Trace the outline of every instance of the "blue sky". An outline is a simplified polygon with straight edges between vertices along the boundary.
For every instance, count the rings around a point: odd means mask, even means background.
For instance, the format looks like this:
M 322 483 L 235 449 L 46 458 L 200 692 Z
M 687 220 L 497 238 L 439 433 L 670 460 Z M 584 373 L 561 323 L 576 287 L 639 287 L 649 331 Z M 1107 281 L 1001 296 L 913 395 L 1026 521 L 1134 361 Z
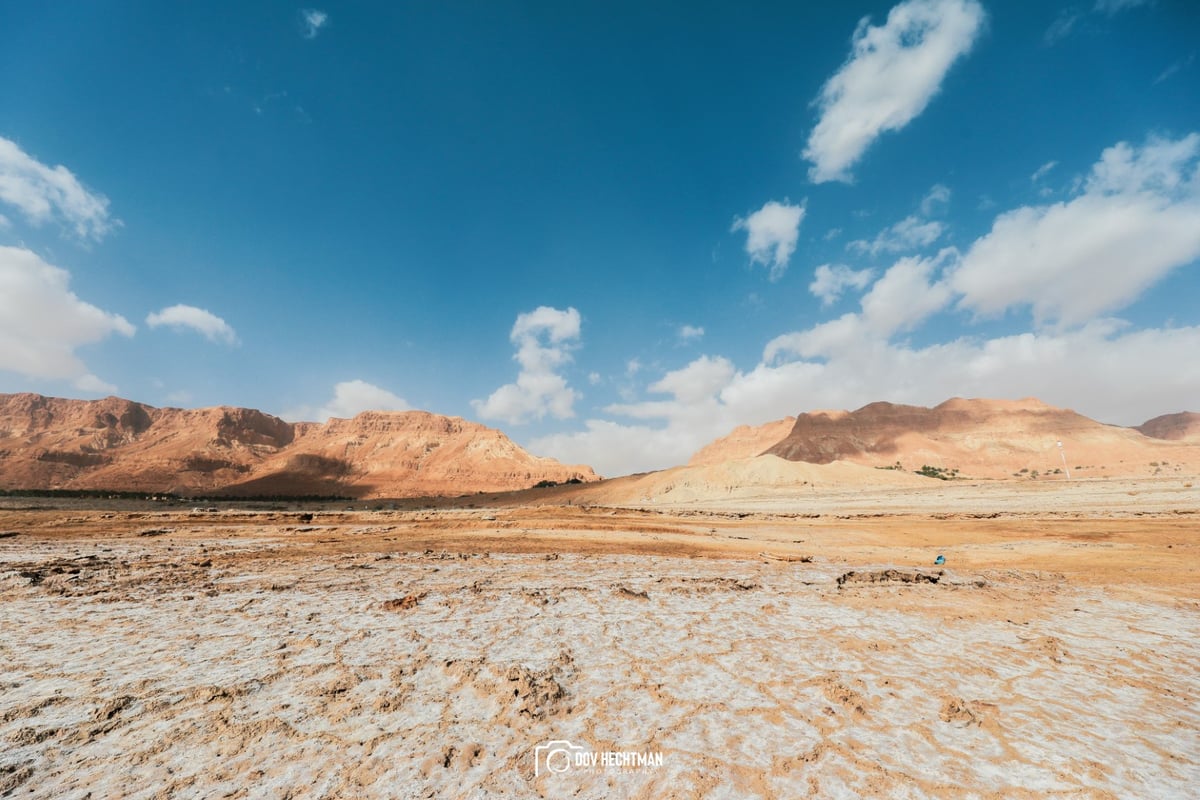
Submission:
M 7 4 L 0 12 L 0 389 L 89 398 L 114 393 L 156 405 L 257 407 L 292 419 L 350 415 L 366 408 L 419 408 L 494 424 L 534 451 L 616 473 L 669 466 L 728 429 L 818 408 L 852 408 L 879 399 L 932 405 L 951 396 L 1037 397 L 1118 424 L 1200 405 L 1200 10 L 1189 0 L 1049 2 L 910 1 L 899 3 L 641 3 L 183 4 Z

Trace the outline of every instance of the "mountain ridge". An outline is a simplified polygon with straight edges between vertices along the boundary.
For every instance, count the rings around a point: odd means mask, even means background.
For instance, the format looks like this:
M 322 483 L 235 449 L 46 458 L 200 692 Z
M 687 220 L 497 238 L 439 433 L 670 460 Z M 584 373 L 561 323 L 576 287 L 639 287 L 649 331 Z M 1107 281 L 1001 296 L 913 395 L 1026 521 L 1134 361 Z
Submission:
M 530 454 L 499 431 L 464 419 L 419 411 L 388 412 L 366 411 L 350 419 L 291 423 L 256 409 L 222 406 L 197 409 L 159 408 L 118 397 L 79 401 L 26 393 L 0 395 L 0 486 L 13 489 L 86 489 L 231 495 L 335 495 L 365 498 L 463 494 L 527 488 L 539 482 L 593 481 L 599 478 L 589 466 L 569 465 Z

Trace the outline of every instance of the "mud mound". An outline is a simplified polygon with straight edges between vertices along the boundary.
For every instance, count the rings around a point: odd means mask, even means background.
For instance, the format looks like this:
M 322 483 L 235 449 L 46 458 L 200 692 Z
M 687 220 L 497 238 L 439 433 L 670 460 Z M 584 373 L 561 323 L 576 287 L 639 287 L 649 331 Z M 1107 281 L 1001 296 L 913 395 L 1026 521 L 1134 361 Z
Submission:
M 905 571 L 893 569 L 875 571 L 850 571 L 843 574 L 836 579 L 837 586 L 840 588 L 846 585 L 867 584 L 938 584 L 945 572 L 928 573 L 917 571 Z

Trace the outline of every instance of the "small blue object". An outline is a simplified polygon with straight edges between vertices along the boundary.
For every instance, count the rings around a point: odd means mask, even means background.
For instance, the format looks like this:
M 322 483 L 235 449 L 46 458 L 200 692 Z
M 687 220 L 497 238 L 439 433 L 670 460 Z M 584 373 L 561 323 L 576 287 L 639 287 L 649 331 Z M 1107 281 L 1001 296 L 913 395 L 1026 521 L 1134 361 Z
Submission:
M 942 565 L 945 563 L 945 559 L 944 555 L 940 554 L 935 558 L 935 565 Z

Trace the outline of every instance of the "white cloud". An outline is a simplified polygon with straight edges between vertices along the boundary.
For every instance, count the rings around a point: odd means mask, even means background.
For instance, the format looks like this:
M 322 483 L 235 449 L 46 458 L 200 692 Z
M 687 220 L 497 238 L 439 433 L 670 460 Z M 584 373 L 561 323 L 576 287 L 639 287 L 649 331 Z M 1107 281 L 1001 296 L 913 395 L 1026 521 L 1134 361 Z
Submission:
M 873 270 L 867 269 L 856 271 L 845 265 L 838 264 L 834 265 L 826 264 L 817 267 L 814 274 L 814 280 L 809 286 L 809 291 L 814 295 L 822 300 L 822 306 L 830 306 L 839 299 L 846 289 L 854 289 L 860 291 L 866 288 L 873 274 Z
M 97 343 L 114 333 L 129 337 L 135 333 L 135 327 L 119 315 L 104 311 L 79 299 L 69 288 L 70 273 L 44 262 L 36 253 L 22 248 L 0 246 L 0 368 L 34 378 L 71 381 L 76 388 L 87 392 L 114 393 L 116 388 L 92 374 L 75 352 L 80 346 Z
M 954 396 L 1005 398 L 1034 396 L 1054 405 L 1071 408 L 1105 422 L 1132 426 L 1161 413 L 1193 407 L 1200 391 L 1200 327 L 1131 330 L 1118 320 L 1099 320 L 1072 331 L 1026 333 L 983 340 L 963 338 L 923 347 L 894 344 L 868 336 L 859 337 L 855 348 L 824 361 L 801 360 L 775 364 L 761 363 L 747 372 L 735 371 L 708 396 L 688 402 L 656 401 L 607 409 L 637 421 L 628 423 L 607 419 L 589 419 L 581 431 L 542 437 L 530 443 L 531 450 L 571 463 L 589 463 L 603 475 L 613 476 L 682 464 L 699 448 L 741 424 L 758 424 L 818 408 L 853 409 L 877 400 L 932 406 Z
M 533 441 L 534 450 L 571 462 L 589 462 L 607 476 L 683 464 L 693 451 L 740 424 L 757 424 L 815 408 L 855 408 L 876 400 L 931 405 L 953 396 L 1013 398 L 1031 396 L 1112 423 L 1130 425 L 1162 413 L 1193 408 L 1200 391 L 1200 326 L 1135 329 L 1130 323 L 1102 315 L 1132 301 L 1142 289 L 1171 270 L 1200 259 L 1200 135 L 1173 140 L 1151 139 L 1140 149 L 1121 143 L 1105 151 L 1071 202 L 1014 210 L 998 216 L 990 232 L 975 242 L 964 255 L 949 247 L 934 256 L 898 259 L 863 295 L 859 310 L 768 341 L 759 364 L 744 372 L 720 356 L 704 356 L 652 383 L 650 391 L 672 395 L 610 406 L 604 412 L 631 422 L 590 418 L 583 429 Z M 963 336 L 917 346 L 897 336 L 952 308 L 955 302 L 978 313 L 1031 304 L 1036 319 L 1053 318 L 1059 325 L 990 338 Z
M 365 411 L 408 411 L 412 407 L 402 398 L 387 390 L 359 379 L 337 383 L 334 387 L 334 396 L 316 412 L 316 420 L 323 421 L 333 417 L 347 419 Z
M 1051 160 L 1042 165 L 1030 176 L 1030 180 L 1036 183 L 1060 163 L 1056 160 Z
M 846 64 L 825 83 L 816 102 L 822 114 L 807 143 L 803 156 L 813 164 L 808 177 L 818 183 L 835 180 L 850 182 L 850 169 L 881 133 L 901 129 L 922 112 L 939 89 L 948 70 L 956 60 L 969 51 L 984 24 L 985 12 L 976 0 L 908 0 L 892 8 L 884 26 L 870 26 L 868 17 L 861 20 L 852 37 L 852 53 Z
M 705 331 L 702 326 L 696 326 L 685 324 L 680 327 L 678 331 L 678 337 L 683 342 L 688 342 L 703 338 Z
M 942 184 L 934 184 L 922 200 L 920 204 L 920 210 L 922 215 L 928 217 L 939 211 L 949 203 L 952 194 L 950 188 Z
M 307 39 L 312 39 L 316 37 L 321 29 L 328 23 L 328 14 L 323 11 L 315 9 L 305 9 L 301 11 L 304 28 L 304 37 Z
M 569 386 L 558 370 L 571 360 L 571 352 L 580 337 L 581 317 L 576 309 L 561 310 L 542 305 L 534 311 L 519 314 L 509 337 L 518 348 L 514 358 L 521 366 L 516 382 L 499 387 L 485 401 L 473 400 L 472 405 L 480 416 L 486 419 L 499 419 L 512 424 L 520 424 L 532 419 L 540 419 L 549 414 L 559 419 L 573 417 L 573 405 L 579 394 Z
M 960 306 L 982 315 L 996 315 L 1014 307 L 1030 306 L 1037 323 L 1077 324 L 1130 303 L 1145 289 L 1171 271 L 1200 258 L 1200 187 L 1194 163 L 1200 150 L 1200 135 L 1192 134 L 1177 141 L 1152 139 L 1140 149 L 1121 143 L 1106 150 L 1086 181 L 1083 193 L 1068 202 L 1013 210 L 997 217 L 990 232 L 973 244 L 949 279 L 951 287 L 961 295 Z
M 883 253 L 896 253 L 915 250 L 928 246 L 941 237 L 945 229 L 944 224 L 937 221 L 925 220 L 915 216 L 909 216 L 880 232 L 873 241 L 857 240 L 847 243 L 847 249 L 874 256 Z
M 228 345 L 234 345 L 239 342 L 235 331 L 226 321 L 206 310 L 188 305 L 178 304 L 147 315 L 146 324 L 151 328 L 166 326 L 176 330 L 191 330 L 201 334 L 213 342 L 222 342 Z
M 68 169 L 61 165 L 49 167 L 27 154 L 13 141 L 0 136 L 0 202 L 6 203 L 17 209 L 31 224 L 40 225 L 55 219 L 81 239 L 99 240 L 120 223 L 109 218 L 109 200 L 103 196 L 88 191 Z
M 753 262 L 770 266 L 769 279 L 774 282 L 781 278 L 788 268 L 788 263 L 797 245 L 799 227 L 806 213 L 805 204 L 791 205 L 786 202 L 769 201 L 762 208 L 745 218 L 735 218 L 731 231 L 745 230 L 747 234 L 745 249 Z

